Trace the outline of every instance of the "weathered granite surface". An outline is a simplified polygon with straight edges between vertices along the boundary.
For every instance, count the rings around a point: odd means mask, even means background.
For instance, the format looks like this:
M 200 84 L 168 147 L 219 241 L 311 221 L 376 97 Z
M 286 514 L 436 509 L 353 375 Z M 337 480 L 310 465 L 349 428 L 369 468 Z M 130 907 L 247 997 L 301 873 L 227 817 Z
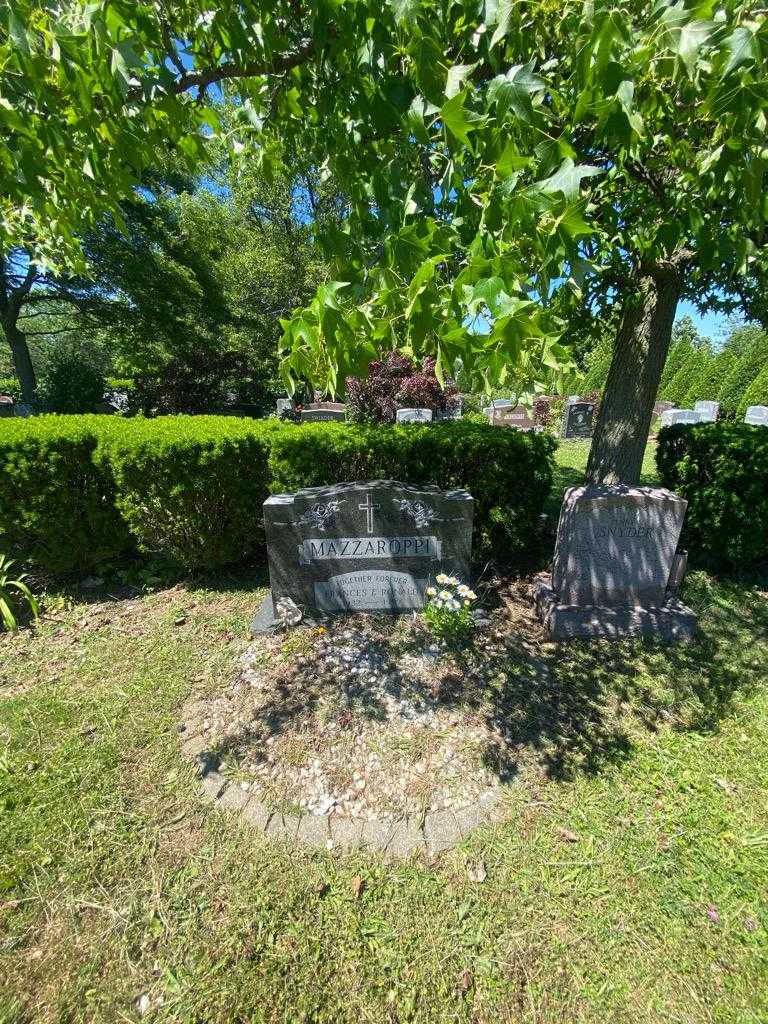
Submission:
M 534 583 L 533 594 L 537 611 L 549 634 L 554 639 L 596 638 L 619 639 L 634 636 L 656 637 L 669 642 L 692 639 L 696 632 L 697 620 L 693 611 L 672 595 L 667 595 L 662 603 L 653 607 L 632 606 L 620 607 L 566 605 L 560 603 L 552 587 L 550 575 L 545 573 L 537 577 Z
M 274 495 L 263 504 L 272 597 L 275 602 L 287 597 L 306 614 L 377 610 L 398 612 L 423 607 L 425 588 L 441 571 L 469 581 L 473 508 L 473 499 L 465 490 L 442 491 L 437 488 L 414 487 L 393 481 L 372 481 L 306 489 L 293 494 Z M 263 612 L 266 627 L 268 614 Z
M 622 635 L 655 634 L 672 639 L 693 634 L 696 617 L 674 597 L 685 570 L 685 560 L 676 552 L 688 502 L 664 488 L 592 485 L 567 490 L 561 510 L 551 575 L 537 577 L 533 594 L 540 614 L 552 637 L 591 636 L 617 637 Z
M 300 411 L 301 422 L 346 421 L 346 405 L 339 403 L 329 403 L 317 403 L 303 406 Z

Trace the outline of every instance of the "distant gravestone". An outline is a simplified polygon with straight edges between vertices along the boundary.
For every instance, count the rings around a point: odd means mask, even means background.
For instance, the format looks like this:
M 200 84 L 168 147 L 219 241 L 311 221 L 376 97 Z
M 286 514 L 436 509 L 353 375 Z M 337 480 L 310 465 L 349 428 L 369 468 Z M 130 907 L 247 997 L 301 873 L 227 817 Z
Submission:
M 664 412 L 661 417 L 660 422 L 660 426 L 670 426 L 676 424 L 695 424 L 701 422 L 700 414 L 693 410 L 673 408 Z
M 396 410 L 396 423 L 424 422 L 431 422 L 433 418 L 433 413 L 431 409 L 425 408 L 405 408 Z
M 695 631 L 696 615 L 675 596 L 686 565 L 676 552 L 688 502 L 666 489 L 618 485 L 591 485 L 567 490 L 560 515 L 552 573 L 537 576 L 534 586 L 535 603 L 550 635 L 555 639 L 578 637 L 618 638 L 633 635 L 651 635 L 670 640 L 691 637 Z
M 564 407 L 561 428 L 561 437 L 565 439 L 574 438 L 587 439 L 592 437 L 595 403 L 578 401 L 567 401 Z
M 748 424 L 768 426 L 768 406 L 757 405 L 748 407 L 746 411 L 744 422 Z
M 252 627 L 255 632 L 276 627 L 277 604 L 297 607 L 301 612 L 404 611 L 423 607 L 426 587 L 442 571 L 459 577 L 464 583 L 469 581 L 473 508 L 473 498 L 465 490 L 445 491 L 430 487 L 415 487 L 393 481 L 372 481 L 306 489 L 293 494 L 273 495 L 263 505 L 271 591 Z
M 509 427 L 520 430 L 532 430 L 536 426 L 532 414 L 532 410 L 528 409 L 521 405 L 512 407 L 507 407 L 494 410 L 491 417 L 491 422 L 493 425 Z
M 300 413 L 301 422 L 338 421 L 342 421 L 346 420 L 346 405 L 342 403 L 325 402 L 321 402 L 302 406 Z
M 670 401 L 663 400 L 655 402 L 652 415 L 654 419 L 660 418 L 667 411 L 675 408 L 675 403 Z
M 0 395 L 0 417 L 14 417 L 14 399 L 10 396 L 4 395 Z
M 715 422 L 718 418 L 720 406 L 719 402 L 708 400 L 699 400 L 694 403 L 694 412 L 699 413 L 699 422 Z

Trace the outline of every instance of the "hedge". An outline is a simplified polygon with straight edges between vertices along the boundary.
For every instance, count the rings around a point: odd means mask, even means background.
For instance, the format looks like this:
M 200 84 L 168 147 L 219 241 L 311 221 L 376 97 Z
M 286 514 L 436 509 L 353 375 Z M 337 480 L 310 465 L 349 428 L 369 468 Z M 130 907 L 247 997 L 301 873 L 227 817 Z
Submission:
M 132 542 L 126 525 L 115 506 L 115 490 L 108 468 L 101 468 L 93 457 L 97 446 L 96 417 L 84 416 L 62 417 L 46 416 L 29 419 L 5 419 L 0 422 L 0 550 L 9 549 L 52 572 L 86 571 L 129 550 Z
M 714 568 L 730 568 L 750 565 L 768 556 L 768 429 L 761 426 L 720 422 L 690 426 L 679 424 L 660 430 L 656 457 L 660 476 L 664 485 L 687 499 L 688 505 L 682 542 L 699 563 Z
M 275 433 L 270 444 L 270 463 L 273 491 L 289 491 L 341 480 L 394 479 L 413 484 L 430 484 L 446 489 L 465 487 L 474 497 L 474 521 L 473 548 L 475 557 L 519 560 L 535 536 L 543 505 L 552 485 L 552 459 L 555 443 L 549 435 L 518 432 L 484 424 L 456 421 L 430 425 L 406 425 L 383 428 L 358 425 L 314 424 Z
M 298 425 L 213 416 L 172 416 L 147 420 L 92 416 L 46 416 L 8 422 L 11 430 L 0 429 L 0 547 L 56 573 L 92 570 L 135 547 L 168 556 L 191 569 L 210 569 L 264 557 L 260 509 L 269 493 L 352 480 L 386 478 L 447 488 L 467 487 L 475 499 L 475 556 L 518 561 L 538 533 L 538 521 L 552 484 L 554 441 L 549 437 L 459 421 L 428 425 L 371 427 L 332 423 Z
M 188 568 L 208 569 L 234 564 L 254 557 L 263 546 L 263 536 L 258 525 L 262 506 L 269 494 L 268 438 L 277 428 L 277 421 L 251 421 L 228 417 L 204 416 L 178 416 L 124 421 L 125 429 L 109 431 L 96 452 L 96 462 L 112 474 L 116 488 L 115 504 L 141 550 L 166 554 Z

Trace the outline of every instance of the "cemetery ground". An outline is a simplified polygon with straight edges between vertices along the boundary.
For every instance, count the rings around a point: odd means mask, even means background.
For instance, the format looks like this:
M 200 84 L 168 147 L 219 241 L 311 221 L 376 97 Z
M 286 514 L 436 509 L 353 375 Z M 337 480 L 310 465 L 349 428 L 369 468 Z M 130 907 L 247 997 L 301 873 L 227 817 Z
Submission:
M 194 581 L 144 592 L 128 588 L 51 593 L 42 622 L 0 640 L 0 735 L 6 751 L 0 768 L 0 1023 L 57 1021 L 304 1021 L 757 1022 L 768 1017 L 768 830 L 768 581 L 765 576 L 718 578 L 697 570 L 686 579 L 683 596 L 700 617 L 696 641 L 675 646 L 642 641 L 547 643 L 533 619 L 524 581 L 510 580 L 497 614 L 512 624 L 502 636 L 507 664 L 486 693 L 509 721 L 504 820 L 485 825 L 443 854 L 387 863 L 378 853 L 308 850 L 259 835 L 247 822 L 203 799 L 194 766 L 180 754 L 179 725 L 184 704 L 226 687 L 250 642 L 246 627 L 264 592 L 264 573 Z M 587 445 L 571 442 L 560 446 L 554 508 L 564 487 L 580 480 Z M 309 651 L 306 631 L 270 641 L 287 668 Z M 643 482 L 655 483 L 650 449 Z

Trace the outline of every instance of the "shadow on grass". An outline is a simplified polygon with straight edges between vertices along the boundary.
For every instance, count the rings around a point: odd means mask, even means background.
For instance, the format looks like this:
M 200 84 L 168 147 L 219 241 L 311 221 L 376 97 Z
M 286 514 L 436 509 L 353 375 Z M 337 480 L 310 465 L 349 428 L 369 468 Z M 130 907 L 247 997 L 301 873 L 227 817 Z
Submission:
M 595 774 L 632 756 L 633 749 L 661 728 L 700 732 L 716 729 L 720 720 L 730 712 L 735 694 L 746 694 L 764 678 L 768 667 L 768 602 L 756 587 L 695 574 L 685 596 L 701 616 L 700 636 L 691 644 L 665 645 L 650 641 L 546 643 L 532 613 L 526 587 L 518 581 L 508 596 L 506 611 L 495 618 L 492 629 L 452 663 L 438 662 L 428 684 L 404 674 L 395 663 L 410 643 L 418 650 L 418 638 L 393 635 L 392 627 L 375 619 L 340 626 L 347 639 L 335 639 L 330 652 L 305 633 L 304 648 L 295 633 L 297 648 L 283 673 L 276 673 L 271 695 L 244 730 L 215 751 L 221 755 L 240 748 L 261 749 L 270 737 L 314 721 L 318 733 L 329 716 L 342 728 L 386 720 L 394 702 L 415 720 L 437 706 L 459 711 L 466 722 L 483 724 L 489 737 L 482 760 L 503 782 L 512 779 L 524 764 L 536 764 L 549 779 L 568 780 L 580 773 Z M 354 649 L 355 666 L 333 651 L 340 645 Z

